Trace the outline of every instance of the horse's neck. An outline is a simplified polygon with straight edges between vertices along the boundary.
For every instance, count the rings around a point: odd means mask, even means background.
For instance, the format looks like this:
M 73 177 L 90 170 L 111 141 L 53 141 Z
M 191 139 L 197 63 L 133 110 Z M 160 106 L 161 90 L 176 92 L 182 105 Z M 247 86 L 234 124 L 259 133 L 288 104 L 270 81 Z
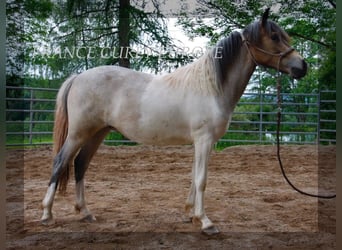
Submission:
M 226 104 L 228 109 L 234 109 L 234 108 L 242 95 L 256 67 L 244 45 L 243 45 L 241 49 L 240 55 L 237 56 L 236 60 L 227 73 L 226 81 L 223 84 L 223 88 L 224 96 Z

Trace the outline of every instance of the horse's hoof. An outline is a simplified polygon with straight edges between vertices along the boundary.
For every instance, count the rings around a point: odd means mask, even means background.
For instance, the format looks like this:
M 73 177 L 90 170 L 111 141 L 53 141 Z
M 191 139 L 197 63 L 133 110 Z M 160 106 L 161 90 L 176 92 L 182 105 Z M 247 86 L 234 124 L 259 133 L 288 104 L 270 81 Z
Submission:
M 41 221 L 40 221 L 42 225 L 46 226 L 54 224 L 54 220 L 51 218 L 47 218 L 45 219 L 41 219 Z
M 219 233 L 219 231 L 217 227 L 213 225 L 214 226 L 211 226 L 207 228 L 202 229 L 202 233 L 206 235 L 213 236 L 211 235 L 215 235 Z
M 96 220 L 95 216 L 94 216 L 90 214 L 84 217 L 79 221 L 84 222 L 86 222 L 91 223 L 96 221 Z

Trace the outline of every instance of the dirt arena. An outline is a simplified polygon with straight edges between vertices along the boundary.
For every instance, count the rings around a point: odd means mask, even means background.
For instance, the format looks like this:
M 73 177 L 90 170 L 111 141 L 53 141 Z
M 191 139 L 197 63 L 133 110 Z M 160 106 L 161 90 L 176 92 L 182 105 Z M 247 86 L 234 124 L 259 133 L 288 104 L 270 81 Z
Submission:
M 193 146 L 176 147 L 124 146 L 114 147 L 102 146 L 96 154 L 86 175 L 86 196 L 88 207 L 98 219 L 93 223 L 84 222 L 74 211 L 74 181 L 70 181 L 67 196 L 62 196 L 57 193 L 53 208 L 55 223 L 49 226 L 42 226 L 39 221 L 42 214 L 41 203 L 46 191 L 51 171 L 52 153 L 51 147 L 41 147 L 23 150 L 11 149 L 7 150 L 7 249 L 182 249 L 336 249 L 336 222 L 335 199 L 331 200 L 318 199 L 301 195 L 294 191 L 285 181 L 281 174 L 276 157 L 276 146 L 232 146 L 222 151 L 213 151 L 209 165 L 209 174 L 205 199 L 205 205 L 207 214 L 220 230 L 220 234 L 213 236 L 203 235 L 200 231 L 200 225 L 191 223 L 184 209 L 190 185 L 191 168 L 193 159 Z M 297 187 L 313 193 L 335 193 L 335 163 L 336 153 L 335 146 L 282 146 L 283 162 L 289 177 Z

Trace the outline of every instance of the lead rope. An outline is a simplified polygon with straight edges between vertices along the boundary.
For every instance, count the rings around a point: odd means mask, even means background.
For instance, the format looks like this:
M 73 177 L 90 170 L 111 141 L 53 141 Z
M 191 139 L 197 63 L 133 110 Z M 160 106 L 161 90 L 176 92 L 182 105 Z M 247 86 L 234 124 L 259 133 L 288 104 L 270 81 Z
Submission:
M 280 152 L 280 139 L 281 113 L 281 82 L 280 65 L 281 59 L 294 50 L 291 46 L 288 50 L 284 52 L 276 54 L 275 53 L 271 53 L 260 48 L 256 47 L 254 48 L 258 50 L 260 50 L 259 51 L 268 55 L 274 56 L 278 56 L 279 58 L 277 66 L 277 103 L 278 107 L 277 118 L 277 129 L 276 133 L 277 149 L 277 157 L 282 174 L 284 178 L 291 187 L 295 190 L 301 194 L 312 197 L 326 199 L 331 199 L 336 198 L 336 194 L 332 195 L 325 195 L 313 194 L 305 192 L 297 188 L 288 178 L 285 172 L 282 162 Z M 249 42 L 243 35 L 241 32 L 242 43 L 246 45 L 247 50 L 256 66 L 258 66 L 259 65 L 251 52 L 249 48 L 250 43 Z
M 326 199 L 331 199 L 336 198 L 336 194 L 332 195 L 325 195 L 313 194 L 305 192 L 297 188 L 288 178 L 285 172 L 282 162 L 280 152 L 280 135 L 281 115 L 281 80 L 279 68 L 281 58 L 280 56 L 278 64 L 277 81 L 277 103 L 278 107 L 277 118 L 277 129 L 276 133 L 277 149 L 277 156 L 282 174 L 285 179 L 290 186 L 295 190 L 301 194 L 312 197 Z

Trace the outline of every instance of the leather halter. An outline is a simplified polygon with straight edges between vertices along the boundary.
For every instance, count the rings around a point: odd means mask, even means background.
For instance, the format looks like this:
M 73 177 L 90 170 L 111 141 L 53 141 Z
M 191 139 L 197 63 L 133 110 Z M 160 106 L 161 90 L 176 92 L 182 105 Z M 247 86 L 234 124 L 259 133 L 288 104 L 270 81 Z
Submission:
M 289 47 L 286 51 L 278 53 L 275 53 L 267 51 L 250 43 L 244 36 L 241 32 L 240 35 L 241 33 L 242 43 L 246 45 L 247 50 L 251 57 L 254 63 L 258 66 L 259 64 L 256 60 L 249 47 L 251 46 L 257 50 L 267 55 L 269 55 L 275 57 L 279 57 L 277 67 L 278 74 L 280 70 L 280 65 L 281 59 L 291 53 L 294 49 L 293 47 Z

